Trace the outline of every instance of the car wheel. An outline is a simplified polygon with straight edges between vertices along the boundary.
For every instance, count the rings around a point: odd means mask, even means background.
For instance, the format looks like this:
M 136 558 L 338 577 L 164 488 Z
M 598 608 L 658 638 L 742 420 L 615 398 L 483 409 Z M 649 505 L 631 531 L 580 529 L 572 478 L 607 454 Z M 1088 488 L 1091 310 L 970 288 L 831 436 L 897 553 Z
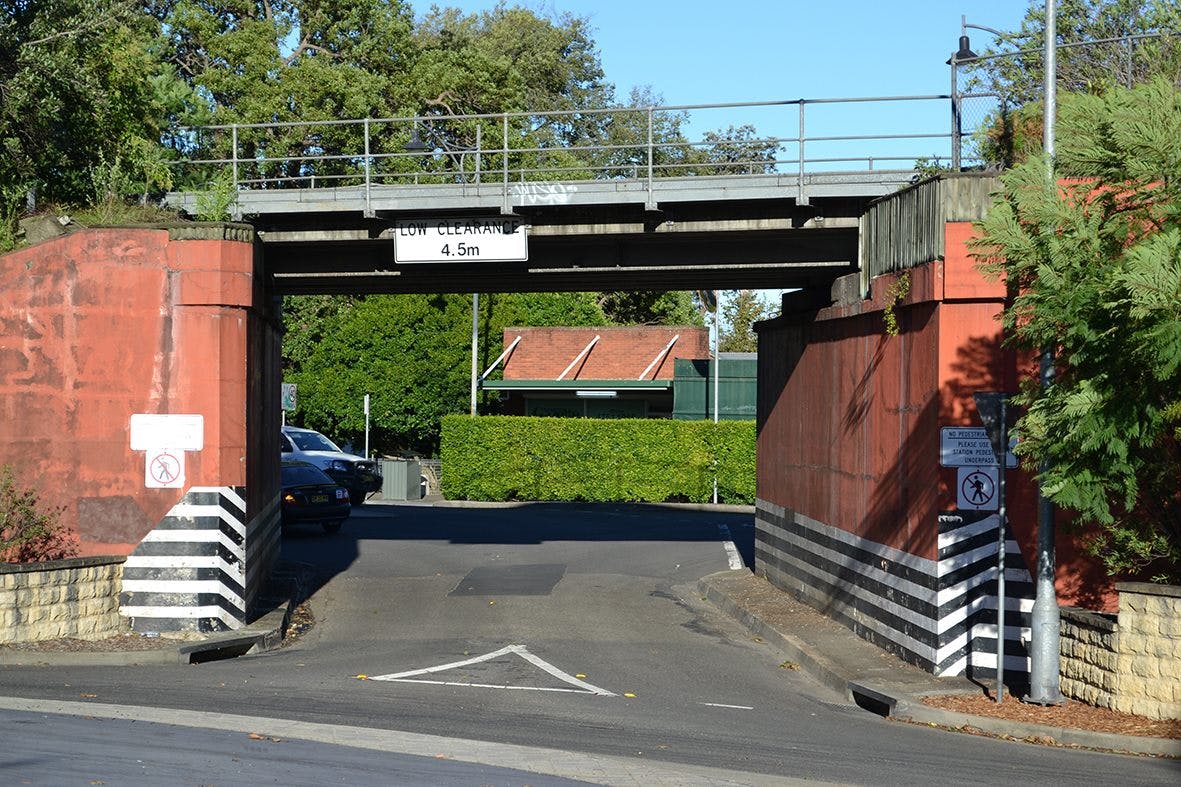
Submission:
M 334 534 L 339 532 L 343 523 L 339 521 L 334 521 L 332 522 L 323 522 L 322 527 L 327 534 Z
M 353 507 L 362 505 L 364 503 L 367 493 L 359 489 L 349 490 L 350 500 Z

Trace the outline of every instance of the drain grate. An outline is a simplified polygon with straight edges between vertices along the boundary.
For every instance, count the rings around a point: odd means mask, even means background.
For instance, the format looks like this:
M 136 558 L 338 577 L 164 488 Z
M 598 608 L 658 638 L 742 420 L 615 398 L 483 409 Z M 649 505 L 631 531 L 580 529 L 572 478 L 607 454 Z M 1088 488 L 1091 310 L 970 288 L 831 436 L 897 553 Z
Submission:
M 526 564 L 525 565 L 491 566 L 475 568 L 465 576 L 451 592 L 449 596 L 530 596 L 549 595 L 564 575 L 567 564 Z

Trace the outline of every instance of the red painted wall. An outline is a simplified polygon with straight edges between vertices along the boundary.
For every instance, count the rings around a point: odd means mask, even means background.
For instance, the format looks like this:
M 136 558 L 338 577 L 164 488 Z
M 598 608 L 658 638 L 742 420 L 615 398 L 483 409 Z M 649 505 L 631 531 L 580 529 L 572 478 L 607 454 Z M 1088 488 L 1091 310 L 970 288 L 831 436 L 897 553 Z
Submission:
M 656 367 L 649 371 L 645 379 L 674 379 L 674 358 L 709 358 L 708 329 L 686 326 L 614 326 L 609 327 L 529 327 L 504 329 L 504 347 L 508 347 L 518 335 L 523 338 L 503 364 L 505 380 L 552 380 L 562 373 L 597 334 L 601 338 L 586 356 L 563 378 L 568 380 L 579 379 L 633 380 L 638 378 L 676 335 L 680 337 Z
M 886 334 L 883 312 L 898 274 L 875 278 L 870 299 L 793 313 L 759 326 L 760 375 L 757 496 L 824 523 L 933 561 L 938 558 L 937 515 L 956 507 L 956 469 L 939 466 L 940 426 L 981 425 L 972 396 L 975 391 L 1016 391 L 1019 359 L 1000 348 L 1004 286 L 980 275 L 965 245 L 973 230 L 969 223 L 947 223 L 945 258 L 909 271 L 910 292 L 898 309 L 900 336 Z M 1071 533 L 1058 527 L 1058 587 L 1061 603 L 1111 609 L 1114 590 L 1095 561 L 1082 556 Z M 1028 476 L 1021 469 L 1007 473 L 1010 524 L 1029 566 L 1034 566 L 1036 535 L 1035 492 Z
M 249 241 L 216 239 L 170 240 L 169 229 L 123 229 L 84 230 L 0 257 L 0 463 L 11 463 L 22 481 L 37 488 L 45 504 L 64 507 L 63 519 L 80 538 L 82 554 L 128 554 L 182 496 L 184 489 L 146 489 L 143 453 L 129 449 L 129 418 L 134 413 L 190 413 L 204 415 L 204 450 L 185 455 L 186 486 L 245 486 L 253 471 L 251 492 L 266 498 L 270 472 L 256 459 L 248 472 L 248 420 L 277 418 L 277 385 L 263 369 L 277 357 L 277 335 L 256 267 L 255 249 Z M 252 435 L 261 451 L 278 439 L 256 427 Z M 222 238 L 235 233 L 219 224 L 203 233 Z

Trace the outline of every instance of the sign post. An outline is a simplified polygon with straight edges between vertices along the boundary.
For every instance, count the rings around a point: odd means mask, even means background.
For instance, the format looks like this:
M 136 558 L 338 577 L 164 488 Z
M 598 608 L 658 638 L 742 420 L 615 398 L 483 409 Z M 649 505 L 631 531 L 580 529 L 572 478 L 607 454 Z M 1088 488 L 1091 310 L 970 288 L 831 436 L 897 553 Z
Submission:
M 974 395 L 977 409 L 984 424 L 998 466 L 996 492 L 998 499 L 997 593 L 997 656 L 996 679 L 996 703 L 1002 703 L 1004 694 L 1005 608 L 1005 586 L 1006 520 L 1005 468 L 1008 451 L 1008 411 L 1007 404 L 1010 394 L 995 392 L 979 392 Z

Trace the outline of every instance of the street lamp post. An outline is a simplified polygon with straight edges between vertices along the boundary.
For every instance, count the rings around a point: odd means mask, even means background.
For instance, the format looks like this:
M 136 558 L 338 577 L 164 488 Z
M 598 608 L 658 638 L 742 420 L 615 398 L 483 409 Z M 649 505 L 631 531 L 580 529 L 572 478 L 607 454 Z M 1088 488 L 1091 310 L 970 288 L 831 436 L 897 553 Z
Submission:
M 1035 601 L 1031 614 L 1031 632 L 1030 655 L 1031 660 L 1030 691 L 1023 701 L 1044 705 L 1059 705 L 1064 702 L 1060 689 L 1060 612 L 1057 601 L 1055 582 L 1054 504 L 1044 494 L 1044 484 L 1039 482 L 1037 508 L 1037 557 L 1035 583 Z M 1055 0 L 1046 0 L 1043 146 L 1047 162 L 1047 188 L 1056 189 L 1055 165 L 1056 75 L 1056 13 Z M 1042 350 L 1039 366 L 1040 385 L 1044 391 L 1051 383 L 1054 375 L 1054 347 L 1046 347 Z M 1040 469 L 1043 477 L 1049 468 L 1048 462 L 1043 462 Z

